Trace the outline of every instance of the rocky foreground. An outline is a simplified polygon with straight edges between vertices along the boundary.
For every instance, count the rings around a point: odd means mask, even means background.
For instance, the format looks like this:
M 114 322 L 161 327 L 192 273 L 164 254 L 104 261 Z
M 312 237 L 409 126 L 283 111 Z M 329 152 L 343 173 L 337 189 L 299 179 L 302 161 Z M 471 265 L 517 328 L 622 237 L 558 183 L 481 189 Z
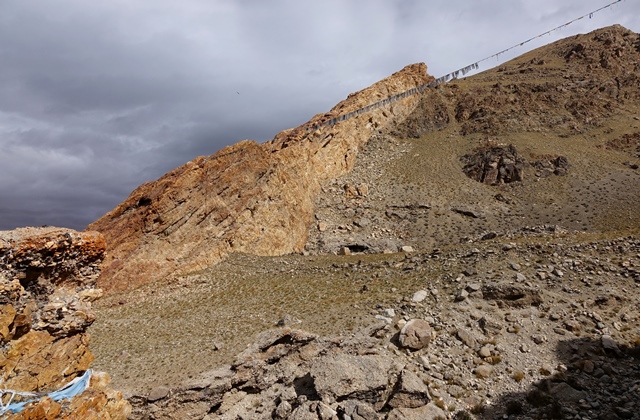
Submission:
M 300 419 L 494 419 L 498 418 L 527 419 L 547 418 L 612 419 L 637 418 L 640 402 L 639 337 L 640 242 L 637 233 L 608 237 L 571 233 L 554 226 L 542 226 L 423 253 L 335 256 L 329 267 L 320 266 L 316 257 L 290 256 L 270 265 L 266 259 L 254 262 L 261 267 L 260 277 L 267 279 L 271 270 L 282 279 L 285 266 L 301 277 L 312 271 L 329 282 L 326 293 L 340 284 L 336 278 L 343 276 L 350 284 L 352 308 L 346 309 L 325 298 L 326 306 L 313 302 L 315 313 L 302 302 L 319 292 L 313 280 L 308 280 L 305 294 L 281 307 L 294 315 L 282 317 L 281 328 L 262 333 L 229 364 L 130 397 L 134 419 L 237 419 L 285 418 Z M 156 349 L 156 355 L 182 367 L 179 353 L 192 354 L 189 344 L 208 332 L 198 330 L 192 337 L 191 326 L 205 322 L 199 296 L 211 293 L 210 285 L 225 281 L 213 272 L 190 276 L 194 290 L 186 291 L 183 283 L 157 284 L 156 293 L 178 300 L 178 294 L 193 304 L 184 315 L 183 324 L 135 324 L 136 331 L 147 336 L 165 328 L 182 332 L 176 353 L 159 353 L 153 340 L 145 342 Z M 362 317 L 361 326 L 339 334 L 325 334 L 333 328 L 326 323 L 333 310 L 338 318 Z M 126 318 L 109 311 L 113 323 L 123 331 L 121 349 L 128 341 Z M 206 326 L 213 335 L 227 330 L 229 320 Z M 273 308 L 249 307 L 257 317 L 275 316 Z M 216 358 L 216 348 L 200 346 L 197 350 L 206 358 Z M 139 304 L 160 303 L 160 299 L 147 296 Z M 252 266 L 248 255 L 235 269 Z M 234 324 L 231 333 L 242 337 L 244 330 Z M 189 356 L 189 364 L 199 364 L 198 356 Z
M 86 329 L 96 319 L 90 303 L 103 294 L 95 285 L 105 250 L 104 238 L 97 232 L 79 233 L 68 229 L 46 228 L 25 228 L 7 232 L 0 232 L 0 388 L 24 392 L 49 392 L 67 384 L 89 368 L 94 358 L 88 347 L 90 342 Z M 90 386 L 85 392 L 71 400 L 56 402 L 47 397 L 29 405 L 20 413 L 3 417 L 10 420 L 67 418 L 80 419 L 126 419 L 131 411 L 129 403 L 123 399 L 121 393 L 108 388 L 109 378 L 106 373 L 94 373 Z M 3 404 L 9 403 L 6 395 Z

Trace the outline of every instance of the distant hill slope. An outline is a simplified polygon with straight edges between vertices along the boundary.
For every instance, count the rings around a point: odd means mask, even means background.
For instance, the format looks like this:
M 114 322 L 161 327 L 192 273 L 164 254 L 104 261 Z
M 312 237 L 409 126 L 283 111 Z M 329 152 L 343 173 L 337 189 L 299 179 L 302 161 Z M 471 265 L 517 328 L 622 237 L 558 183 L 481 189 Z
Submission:
M 623 229 L 640 225 L 640 156 L 640 37 L 620 25 L 569 38 L 533 51 L 492 70 L 427 91 L 335 125 L 310 132 L 303 126 L 277 134 L 275 139 L 262 145 L 246 140 L 206 158 L 200 157 L 154 181 L 140 186 L 124 202 L 87 228 L 102 232 L 107 241 L 108 255 L 100 282 L 107 289 L 120 290 L 179 272 L 215 264 L 231 251 L 273 256 L 307 249 L 313 252 L 336 252 L 344 247 L 375 252 L 404 245 L 429 247 L 531 225 L 549 223 L 582 230 Z M 423 63 L 408 67 L 339 103 L 329 114 L 315 116 L 310 123 L 341 115 L 431 80 Z M 466 176 L 465 171 L 485 182 L 481 183 Z M 514 145 L 515 153 L 502 145 Z
M 619 26 L 612 26 L 584 35 L 575 36 L 535 50 L 494 69 L 429 90 L 408 118 L 398 121 L 368 143 L 358 157 L 353 171 L 325 188 L 316 201 L 316 223 L 310 227 L 307 249 L 315 253 L 335 252 L 347 249 L 370 252 L 395 251 L 404 244 L 424 250 L 444 244 L 483 238 L 533 226 L 558 225 L 566 229 L 596 232 L 640 227 L 640 36 Z M 355 187 L 364 185 L 366 194 L 359 194 Z

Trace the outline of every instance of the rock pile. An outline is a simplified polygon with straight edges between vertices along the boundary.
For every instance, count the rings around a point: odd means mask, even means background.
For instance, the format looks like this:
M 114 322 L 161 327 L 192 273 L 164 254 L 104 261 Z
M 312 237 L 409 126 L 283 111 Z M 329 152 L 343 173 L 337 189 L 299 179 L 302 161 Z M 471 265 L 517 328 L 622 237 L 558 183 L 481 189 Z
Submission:
M 464 155 L 462 159 L 464 166 L 463 170 L 467 176 L 479 182 L 492 185 L 522 181 L 525 162 L 513 145 L 503 146 L 495 145 L 476 149 L 475 153 Z
M 351 337 L 323 338 L 300 330 L 280 329 L 265 332 L 239 356 L 234 364 L 206 374 L 181 389 L 153 391 L 148 397 L 132 397 L 134 419 L 213 418 L 290 419 L 414 419 L 419 420 L 444 419 L 446 414 L 430 394 L 425 374 L 414 367 L 395 359 L 393 351 L 377 345 L 389 327 L 383 322 Z
M 98 232 L 79 233 L 68 229 L 44 228 L 26 228 L 0 233 L 0 382 L 3 388 L 26 392 L 49 391 L 64 385 L 90 367 L 93 357 L 88 348 L 89 338 L 85 331 L 95 318 L 90 303 L 102 294 L 95 286 L 106 244 Z M 125 419 L 131 408 L 120 393 L 107 388 L 108 375 L 102 373 L 94 375 L 91 388 L 72 400 L 70 404 L 61 404 L 46 398 L 28 406 L 23 412 L 7 418 L 12 419 L 49 419 L 73 415 L 84 418 L 91 412 L 105 414 L 100 418 Z

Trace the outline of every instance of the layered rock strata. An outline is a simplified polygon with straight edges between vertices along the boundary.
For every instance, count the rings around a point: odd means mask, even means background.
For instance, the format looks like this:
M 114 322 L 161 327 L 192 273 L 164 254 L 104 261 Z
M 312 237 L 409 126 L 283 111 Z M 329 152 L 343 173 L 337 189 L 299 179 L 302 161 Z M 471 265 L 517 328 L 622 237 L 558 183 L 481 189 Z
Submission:
M 122 204 L 88 227 L 104 234 L 109 251 L 99 284 L 106 289 L 120 290 L 160 278 L 172 273 L 206 267 L 219 261 L 230 252 L 248 252 L 260 255 L 277 255 L 302 251 L 307 239 L 307 230 L 313 219 L 315 199 L 323 184 L 350 171 L 360 148 L 376 133 L 382 130 L 393 121 L 404 118 L 411 113 L 419 100 L 417 95 L 409 96 L 391 104 L 314 131 L 311 127 L 433 80 L 424 64 L 413 64 L 359 92 L 352 94 L 325 114 L 318 114 L 305 125 L 279 133 L 274 139 L 263 144 L 245 140 L 207 157 L 199 157 L 168 173 L 156 181 L 140 185 Z
M 103 237 L 97 232 L 78 233 L 72 230 L 51 228 L 27 228 L 0 233 L 0 383 L 2 388 L 23 392 L 48 392 L 63 386 L 88 369 L 94 357 L 88 349 L 89 337 L 86 330 L 95 318 L 90 303 L 103 293 L 95 287 L 100 264 L 104 256 L 105 244 Z M 129 415 L 130 407 L 119 392 L 107 388 L 108 376 L 102 372 L 94 375 L 90 388 L 69 402 L 58 403 L 47 397 L 27 406 L 23 412 L 7 417 L 11 419 L 89 418 L 124 419 Z

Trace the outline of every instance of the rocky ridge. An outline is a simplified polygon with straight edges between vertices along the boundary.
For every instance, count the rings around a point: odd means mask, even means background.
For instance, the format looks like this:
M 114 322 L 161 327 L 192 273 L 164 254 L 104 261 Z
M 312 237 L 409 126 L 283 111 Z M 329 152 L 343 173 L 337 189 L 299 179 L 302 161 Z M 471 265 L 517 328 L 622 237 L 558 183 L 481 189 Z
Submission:
M 208 157 L 199 157 L 153 182 L 141 185 L 123 203 L 87 228 L 103 232 L 109 250 L 99 283 L 106 289 L 119 290 L 155 280 L 173 273 L 202 268 L 218 262 L 230 252 L 249 252 L 259 255 L 278 255 L 302 251 L 307 239 L 307 229 L 312 220 L 315 197 L 323 183 L 351 171 L 360 148 L 376 133 L 394 121 L 406 117 L 419 101 L 416 95 L 404 98 L 387 107 L 377 109 L 331 126 L 313 130 L 309 127 L 433 80 L 424 64 L 413 64 L 359 92 L 352 94 L 325 114 L 316 115 L 305 125 L 279 133 L 273 140 L 262 144 L 246 140 Z
M 89 336 L 86 331 L 96 318 L 90 303 L 102 295 L 102 291 L 95 287 L 105 249 L 104 238 L 97 232 L 79 233 L 69 229 L 47 228 L 26 228 L 0 233 L 0 384 L 2 388 L 25 392 L 47 392 L 61 387 L 88 369 L 94 358 L 89 349 Z M 107 387 L 110 379 L 106 373 L 93 374 L 90 388 L 70 401 L 57 403 L 46 397 L 30 405 L 20 413 L 3 417 L 11 420 L 67 418 L 126 419 L 131 409 L 120 393 Z
M 305 248 L 310 254 L 397 251 L 406 246 L 419 250 L 490 236 L 527 226 L 556 225 L 575 231 L 600 232 L 622 229 L 640 224 L 640 213 L 635 210 L 640 204 L 640 177 L 638 155 L 640 124 L 640 78 L 640 36 L 619 26 L 613 26 L 563 40 L 532 51 L 497 68 L 425 91 L 413 112 L 406 119 L 399 119 L 371 139 L 362 149 L 351 172 L 332 180 L 322 188 L 315 201 L 315 221 L 309 228 L 309 239 Z M 580 50 L 580 57 L 569 52 Z

